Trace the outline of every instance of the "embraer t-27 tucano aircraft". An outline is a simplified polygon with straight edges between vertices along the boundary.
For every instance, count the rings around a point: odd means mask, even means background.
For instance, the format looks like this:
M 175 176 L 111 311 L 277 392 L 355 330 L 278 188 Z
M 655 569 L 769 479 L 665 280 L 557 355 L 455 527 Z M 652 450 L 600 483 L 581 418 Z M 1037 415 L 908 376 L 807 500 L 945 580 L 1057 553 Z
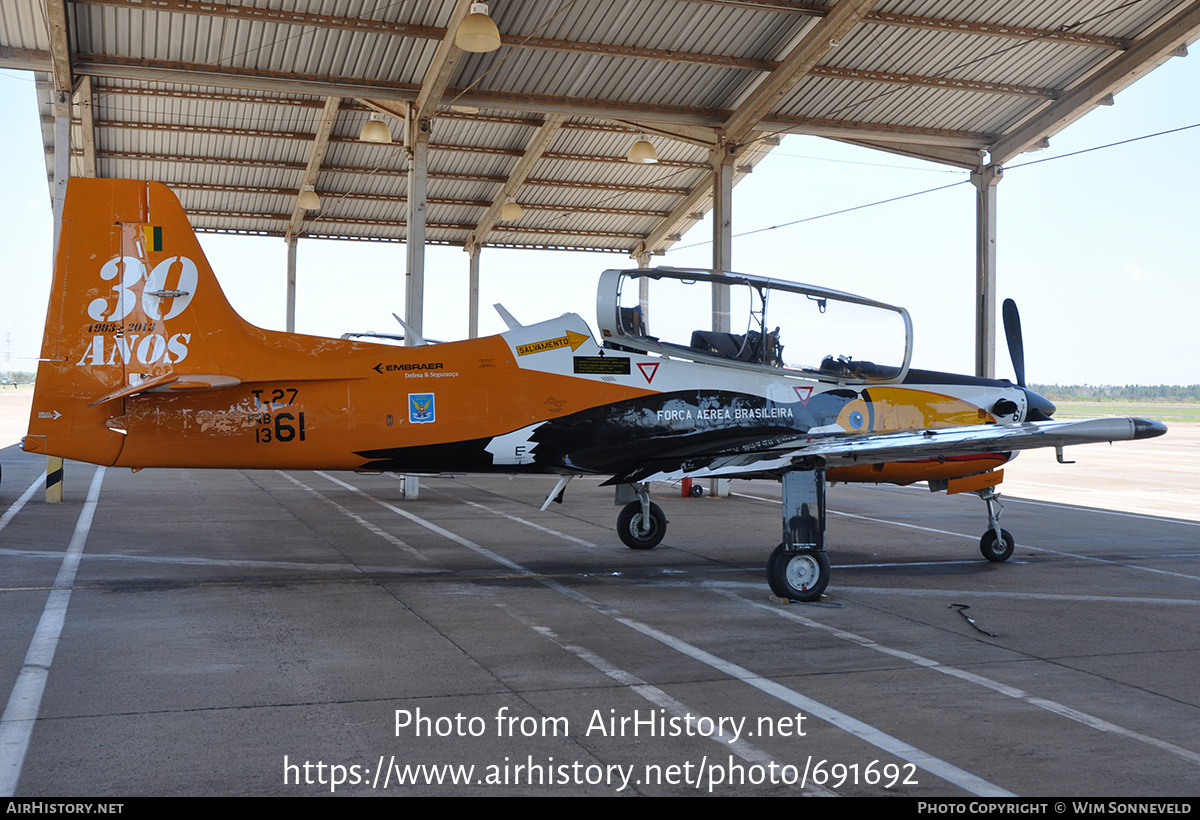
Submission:
M 633 549 L 649 549 L 661 541 L 668 521 L 649 497 L 648 482 L 686 477 L 770 478 L 783 482 L 783 540 L 767 562 L 770 587 L 781 598 L 817 600 L 831 576 L 824 546 L 826 482 L 928 482 L 931 489 L 975 493 L 987 502 L 989 524 L 980 545 L 987 560 L 1005 561 L 1015 546 L 993 507 L 1004 464 L 1018 450 L 1069 444 L 1145 438 L 1165 433 L 1163 424 L 1139 419 L 1052 420 L 1053 404 L 1025 387 L 1015 307 L 1004 309 L 1018 383 L 910 369 L 912 330 L 908 313 L 899 308 L 831 290 L 749 276 L 667 268 L 605 271 L 598 286 L 599 345 L 584 320 L 574 314 L 524 327 L 502 309 L 510 330 L 488 338 L 406 348 L 267 331 L 247 324 L 228 305 L 176 197 L 160 183 L 74 178 L 69 185 L 26 450 L 113 466 L 318 469 L 420 473 L 479 472 L 554 473 L 561 477 L 546 504 L 577 474 L 606 474 L 617 488 L 619 537 Z M 711 309 L 710 284 L 726 285 L 736 334 L 693 329 Z

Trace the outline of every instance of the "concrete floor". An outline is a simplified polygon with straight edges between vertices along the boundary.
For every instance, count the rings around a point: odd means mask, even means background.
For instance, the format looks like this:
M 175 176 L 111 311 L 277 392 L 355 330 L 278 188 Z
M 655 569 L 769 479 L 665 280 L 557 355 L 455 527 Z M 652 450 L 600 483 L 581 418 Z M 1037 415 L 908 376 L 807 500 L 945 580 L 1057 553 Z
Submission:
M 1200 525 L 1174 510 L 1156 515 L 1109 511 L 1087 494 L 1066 504 L 1008 499 L 1003 521 L 1019 544 L 1008 564 L 989 564 L 977 552 L 986 517 L 978 499 L 896 487 L 836 487 L 831 489 L 828 546 L 835 572 L 824 604 L 783 606 L 769 599 L 762 567 L 779 534 L 777 483 L 736 483 L 730 499 L 684 499 L 664 485 L 654 495 L 672 523 L 663 545 L 647 553 L 627 550 L 617 540 L 612 492 L 584 479 L 571 483 L 563 506 L 537 510 L 553 478 L 425 478 L 420 499 L 402 503 L 396 477 L 293 472 L 109 471 L 69 463 L 65 504 L 46 506 L 39 491 L 0 527 L 0 693 L 24 704 L 26 718 L 7 721 L 0 768 L 17 796 L 406 794 L 433 795 L 771 794 L 1104 796 L 1195 795 L 1200 791 L 1199 695 Z M 45 463 L 11 446 L 1 450 L 0 512 L 38 480 Z M 1163 466 L 1139 443 L 1111 448 L 1127 459 L 1116 490 Z M 1195 477 L 1172 468 L 1149 498 L 1197 499 Z M 60 575 L 72 541 L 79 556 L 77 574 Z M 28 744 L 15 759 L 11 739 Z

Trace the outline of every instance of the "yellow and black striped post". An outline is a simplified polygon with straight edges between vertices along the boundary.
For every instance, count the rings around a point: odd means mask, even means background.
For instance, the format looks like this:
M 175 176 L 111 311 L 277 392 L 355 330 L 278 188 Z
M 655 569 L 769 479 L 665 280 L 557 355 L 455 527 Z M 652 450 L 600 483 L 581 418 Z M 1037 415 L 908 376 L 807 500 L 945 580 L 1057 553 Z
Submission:
M 47 456 L 46 481 L 46 503 L 61 503 L 64 473 L 63 459 L 59 457 Z

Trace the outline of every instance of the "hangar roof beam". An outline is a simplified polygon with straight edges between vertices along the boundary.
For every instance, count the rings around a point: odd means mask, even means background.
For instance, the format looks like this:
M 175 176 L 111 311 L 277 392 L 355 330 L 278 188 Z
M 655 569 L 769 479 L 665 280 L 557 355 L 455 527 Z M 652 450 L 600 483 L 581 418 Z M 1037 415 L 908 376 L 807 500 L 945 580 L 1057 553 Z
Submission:
M 1041 140 L 1061 130 L 1085 114 L 1109 96 L 1125 88 L 1141 76 L 1169 59 L 1180 47 L 1194 40 L 1200 33 L 1200 0 L 1193 0 L 1174 16 L 1113 61 L 1104 65 L 1059 99 L 1010 134 L 1006 135 L 990 148 L 991 165 L 1002 165 Z
M 308 185 L 315 185 L 330 142 L 330 136 L 335 123 L 341 99 L 334 97 L 328 97 L 325 102 L 317 130 L 310 150 L 308 162 L 298 191 Z M 297 197 L 285 233 L 286 240 L 290 242 L 299 234 L 301 226 L 306 215 Z

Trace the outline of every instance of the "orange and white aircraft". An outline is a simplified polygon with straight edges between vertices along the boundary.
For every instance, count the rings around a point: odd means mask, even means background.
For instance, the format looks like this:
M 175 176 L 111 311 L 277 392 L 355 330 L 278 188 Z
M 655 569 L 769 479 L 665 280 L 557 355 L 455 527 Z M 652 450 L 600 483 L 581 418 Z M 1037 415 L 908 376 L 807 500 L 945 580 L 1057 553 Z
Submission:
M 561 477 L 546 504 L 577 474 L 602 474 L 617 486 L 619 537 L 633 549 L 651 548 L 662 540 L 668 521 L 649 497 L 648 482 L 689 477 L 767 478 L 783 482 L 782 541 L 768 561 L 768 582 L 778 596 L 800 600 L 819 599 L 831 575 L 824 545 L 826 482 L 928 482 L 931 489 L 975 493 L 987 502 L 989 525 L 980 546 L 987 560 L 1004 561 L 1013 552 L 1013 538 L 999 526 L 995 487 L 1002 481 L 1001 465 L 1022 450 L 1082 443 L 1146 438 L 1166 432 L 1159 422 L 1128 418 L 1054 422 L 1053 404 L 1025 387 L 1016 307 L 1004 310 L 1019 383 L 911 369 L 912 327 L 906 310 L 837 291 L 752 276 L 666 268 L 605 271 L 598 286 L 599 343 L 575 313 L 524 327 L 502 310 L 510 330 L 487 338 L 404 348 L 262 330 L 242 320 L 226 301 L 176 197 L 160 183 L 74 178 L 69 184 L 26 451 L 121 467 L 322 469 L 414 473 L 484 472 L 553 473 Z M 710 313 L 713 285 L 722 285 L 736 333 L 698 330 L 671 321 Z

